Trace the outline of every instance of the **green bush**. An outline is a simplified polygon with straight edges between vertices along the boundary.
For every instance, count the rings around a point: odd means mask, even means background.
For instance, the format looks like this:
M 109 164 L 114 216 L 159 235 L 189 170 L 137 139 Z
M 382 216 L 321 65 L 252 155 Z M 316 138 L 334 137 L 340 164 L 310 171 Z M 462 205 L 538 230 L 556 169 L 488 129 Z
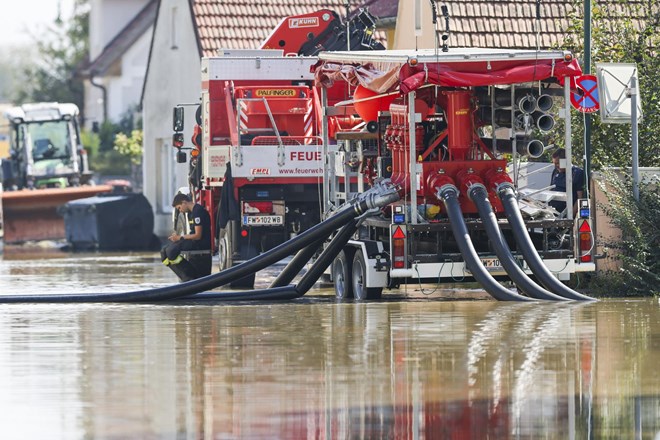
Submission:
M 139 165 L 142 163 L 143 141 L 143 135 L 142 130 L 132 130 L 130 137 L 123 133 L 119 133 L 115 136 L 114 149 L 123 156 L 129 158 L 130 162 L 135 165 Z
M 597 206 L 611 219 L 611 224 L 622 232 L 622 240 L 603 243 L 620 263 L 620 269 L 599 274 L 591 278 L 589 287 L 593 292 L 606 296 L 647 296 L 660 294 L 660 226 L 658 220 L 660 216 L 660 180 L 657 175 L 639 185 L 639 202 L 633 196 L 631 175 L 621 176 L 612 171 L 604 171 L 604 181 L 599 182 L 608 200 L 608 205 Z

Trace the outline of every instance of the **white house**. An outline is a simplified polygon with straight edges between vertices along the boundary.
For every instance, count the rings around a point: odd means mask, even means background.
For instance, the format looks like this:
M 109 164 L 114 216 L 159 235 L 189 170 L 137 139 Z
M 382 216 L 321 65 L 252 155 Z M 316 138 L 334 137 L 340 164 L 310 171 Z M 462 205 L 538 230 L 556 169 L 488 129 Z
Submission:
M 99 124 L 106 120 L 117 123 L 127 112 L 135 111 L 139 105 L 143 86 L 152 34 L 158 4 L 158 0 L 90 0 L 90 21 L 89 25 L 90 51 L 90 63 L 80 72 L 86 78 L 85 83 L 84 127 L 90 129 L 95 124 Z

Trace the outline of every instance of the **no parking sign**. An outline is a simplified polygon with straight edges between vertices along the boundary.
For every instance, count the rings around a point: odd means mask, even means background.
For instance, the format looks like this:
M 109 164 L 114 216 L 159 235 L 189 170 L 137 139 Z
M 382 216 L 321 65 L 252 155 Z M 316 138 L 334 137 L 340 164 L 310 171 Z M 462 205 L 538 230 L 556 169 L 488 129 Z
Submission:
M 571 92 L 570 99 L 573 106 L 579 111 L 585 113 L 593 113 L 599 110 L 598 84 L 596 75 L 580 75 L 575 81 L 578 91 Z

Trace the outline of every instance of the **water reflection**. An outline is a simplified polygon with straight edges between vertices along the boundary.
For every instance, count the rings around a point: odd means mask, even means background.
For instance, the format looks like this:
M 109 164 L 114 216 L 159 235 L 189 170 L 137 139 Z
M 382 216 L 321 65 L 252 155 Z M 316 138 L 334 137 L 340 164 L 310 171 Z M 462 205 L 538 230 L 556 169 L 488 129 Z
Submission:
M 303 438 L 402 438 L 501 439 L 660 438 L 660 309 L 657 300 L 604 301 L 593 304 L 510 304 L 491 301 L 450 301 L 444 296 L 399 293 L 392 299 L 364 304 L 335 302 L 329 292 L 316 289 L 311 296 L 295 302 L 198 305 L 9 304 L 0 306 L 0 421 L 3 431 L 19 438 L 93 438 L 97 439 L 154 438 L 164 439 Z M 32 267 L 33 273 L 47 272 L 47 277 L 64 276 Z M 0 271 L 6 277 L 5 261 Z

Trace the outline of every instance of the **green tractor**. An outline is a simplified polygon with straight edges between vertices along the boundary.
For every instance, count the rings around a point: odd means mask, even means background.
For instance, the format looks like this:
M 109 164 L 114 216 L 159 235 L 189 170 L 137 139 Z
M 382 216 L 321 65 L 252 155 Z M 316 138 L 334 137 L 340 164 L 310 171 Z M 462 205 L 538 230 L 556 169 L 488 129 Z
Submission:
M 92 175 L 88 167 L 87 155 L 81 144 L 78 123 L 79 109 L 74 103 L 34 103 L 10 108 L 4 114 L 9 123 L 10 156 L 2 160 L 2 182 L 5 190 L 52 188 L 64 188 L 88 183 Z

